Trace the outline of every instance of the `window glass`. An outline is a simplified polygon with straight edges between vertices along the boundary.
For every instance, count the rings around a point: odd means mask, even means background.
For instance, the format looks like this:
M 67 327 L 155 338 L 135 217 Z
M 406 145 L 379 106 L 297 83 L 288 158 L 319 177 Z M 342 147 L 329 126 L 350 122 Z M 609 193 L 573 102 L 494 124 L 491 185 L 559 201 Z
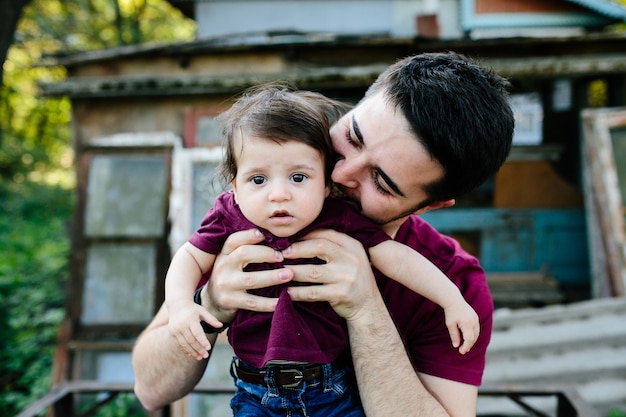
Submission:
M 90 246 L 87 251 L 86 268 L 82 304 L 82 323 L 86 325 L 99 324 L 137 324 L 148 323 L 154 312 L 154 296 L 156 268 L 156 251 L 153 244 L 138 244 L 98 243 Z
M 222 158 L 222 150 L 220 146 L 211 148 L 188 148 L 175 151 L 172 166 L 172 189 L 170 199 L 170 214 L 171 226 L 169 241 L 171 250 L 175 251 L 188 240 L 193 231 L 197 229 L 208 210 L 213 206 L 216 197 L 222 190 L 222 181 L 215 176 L 215 171 Z
M 85 215 L 85 234 L 89 237 L 131 236 L 136 237 L 158 237 L 163 235 L 165 220 L 165 210 L 167 186 L 167 167 L 163 156 L 140 155 L 98 155 L 91 160 L 87 189 L 87 205 Z
M 196 142 L 195 146 L 209 146 L 220 145 L 222 138 L 222 125 L 217 117 L 210 116 L 198 117 L 197 123 Z
M 216 197 L 221 191 L 219 180 L 213 177 L 217 164 L 213 162 L 199 161 L 193 164 L 192 183 L 192 210 L 192 223 L 191 225 L 194 231 L 199 225 L 206 213 L 213 205 Z

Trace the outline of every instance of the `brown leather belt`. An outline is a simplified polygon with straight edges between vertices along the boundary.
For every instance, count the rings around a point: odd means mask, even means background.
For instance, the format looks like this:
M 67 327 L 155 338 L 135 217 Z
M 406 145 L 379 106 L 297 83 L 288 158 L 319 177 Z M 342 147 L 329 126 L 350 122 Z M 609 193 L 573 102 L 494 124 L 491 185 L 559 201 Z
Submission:
M 274 382 L 277 387 L 282 388 L 292 388 L 297 386 L 304 381 L 307 382 L 317 379 L 323 378 L 323 369 L 321 365 L 315 365 L 301 369 L 291 368 L 276 367 L 274 374 Z M 245 382 L 265 386 L 269 386 L 264 377 L 269 373 L 264 370 L 256 370 L 250 369 L 242 365 L 238 361 L 234 361 L 232 368 L 233 375 Z

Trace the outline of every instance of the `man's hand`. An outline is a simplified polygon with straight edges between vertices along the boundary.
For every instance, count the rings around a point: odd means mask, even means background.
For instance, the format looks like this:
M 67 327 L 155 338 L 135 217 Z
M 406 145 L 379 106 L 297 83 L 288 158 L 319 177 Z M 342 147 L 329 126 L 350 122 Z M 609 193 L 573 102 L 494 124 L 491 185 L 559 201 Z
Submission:
M 225 323 L 231 323 L 239 309 L 250 310 L 260 312 L 273 312 L 278 299 L 254 295 L 247 292 L 249 290 L 269 287 L 290 281 L 293 277 L 293 273 L 286 268 L 266 271 L 243 272 L 244 268 L 251 263 L 272 263 L 283 261 L 283 254 L 269 247 L 256 244 L 264 240 L 263 235 L 255 229 L 235 233 L 228 237 L 221 252 L 216 258 L 211 277 L 201 293 L 201 299 L 204 307 L 219 320 Z
M 297 286 L 289 288 L 289 294 L 294 301 L 328 301 L 336 312 L 347 320 L 357 320 L 362 312 L 368 309 L 368 302 L 380 299 L 380 297 L 367 255 L 361 243 L 345 234 L 331 230 L 312 231 L 304 240 L 296 243 L 283 252 L 284 258 L 293 259 L 318 257 L 327 263 L 320 265 L 289 265 L 294 273 L 294 281 L 305 282 L 324 285 Z
M 435 417 L 449 417 L 443 407 L 423 385 L 410 362 L 403 343 L 381 297 L 365 250 L 359 242 L 344 234 L 329 230 L 311 232 L 303 241 L 294 244 L 289 250 L 283 251 L 285 258 L 310 258 L 316 256 L 328 263 L 321 265 L 298 265 L 288 266 L 295 272 L 294 281 L 323 285 L 299 286 L 289 287 L 289 293 L 294 301 L 328 301 L 339 315 L 347 320 L 352 356 L 361 397 L 366 415 L 409 415 Z M 398 390 L 398 381 L 402 381 L 404 389 Z

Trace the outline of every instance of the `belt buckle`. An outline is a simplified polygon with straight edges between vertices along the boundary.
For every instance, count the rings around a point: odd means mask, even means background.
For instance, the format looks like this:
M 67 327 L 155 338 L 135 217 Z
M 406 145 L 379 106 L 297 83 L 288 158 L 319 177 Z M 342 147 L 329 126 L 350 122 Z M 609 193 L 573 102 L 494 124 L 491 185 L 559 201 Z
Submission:
M 303 381 L 304 377 L 303 372 L 297 369 L 281 369 L 278 371 L 282 374 L 291 373 L 295 374 L 294 375 L 295 382 L 288 384 L 282 385 L 283 388 L 293 388 L 298 386 Z
M 239 378 L 238 374 L 237 369 L 239 366 L 239 361 L 240 360 L 236 359 L 231 362 L 230 372 L 233 377 Z

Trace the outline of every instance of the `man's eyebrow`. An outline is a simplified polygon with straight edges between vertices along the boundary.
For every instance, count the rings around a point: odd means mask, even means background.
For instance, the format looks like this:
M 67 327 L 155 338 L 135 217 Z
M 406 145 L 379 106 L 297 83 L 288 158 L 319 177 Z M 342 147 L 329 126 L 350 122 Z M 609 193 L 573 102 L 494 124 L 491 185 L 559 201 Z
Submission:
M 377 172 L 383 179 L 389 188 L 390 188 L 397 194 L 402 197 L 405 197 L 405 195 L 384 171 L 378 167 L 375 168 Z
M 377 173 L 381 176 L 389 188 L 391 188 L 393 192 L 402 197 L 405 197 L 405 194 L 401 191 L 397 185 L 380 167 L 376 167 L 375 169 Z M 354 131 L 355 135 L 363 147 L 365 147 L 365 142 L 361 131 L 357 123 L 354 115 L 352 115 L 352 127 Z
M 354 113 L 352 116 L 352 127 L 354 131 L 355 135 L 361 144 L 362 145 L 364 146 L 365 145 L 362 134 L 358 125 L 355 118 Z

